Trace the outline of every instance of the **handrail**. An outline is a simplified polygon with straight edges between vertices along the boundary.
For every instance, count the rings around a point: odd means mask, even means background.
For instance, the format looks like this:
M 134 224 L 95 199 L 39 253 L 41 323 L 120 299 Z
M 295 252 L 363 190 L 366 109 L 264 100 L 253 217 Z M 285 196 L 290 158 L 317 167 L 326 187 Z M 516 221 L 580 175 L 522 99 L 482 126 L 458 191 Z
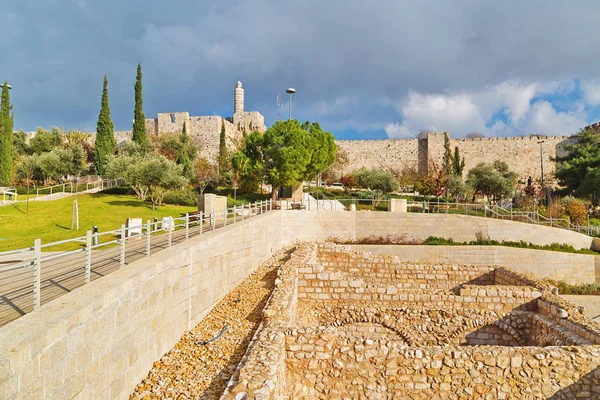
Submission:
M 31 260 L 24 261 L 18 260 L 5 264 L 0 264 L 0 273 L 26 268 L 33 269 L 33 288 L 34 310 L 42 304 L 42 270 L 48 262 L 81 254 L 85 254 L 84 261 L 80 257 L 74 258 L 67 263 L 74 271 L 85 269 L 85 284 L 91 281 L 92 264 L 93 255 L 106 250 L 95 250 L 103 246 L 116 245 L 120 247 L 117 261 L 113 259 L 114 267 L 118 264 L 120 269 L 125 266 L 127 254 L 128 239 L 135 239 L 145 241 L 145 252 L 141 249 L 141 253 L 150 256 L 153 251 L 151 245 L 152 239 L 164 241 L 158 247 L 162 249 L 166 235 L 167 247 L 173 246 L 173 240 L 187 239 L 192 235 L 201 235 L 222 227 L 238 223 L 250 218 L 273 210 L 273 204 L 272 200 L 252 202 L 240 206 L 226 207 L 222 210 L 215 210 L 208 212 L 188 213 L 182 217 L 166 217 L 168 222 L 163 220 L 154 222 L 149 220 L 144 224 L 127 227 L 123 225 L 118 229 L 94 234 L 90 229 L 84 236 L 42 244 L 40 239 L 35 239 L 33 247 L 12 250 L 0 252 L 0 256 L 6 256 L 33 251 Z M 81 247 L 74 250 L 46 253 L 42 253 L 42 249 L 65 244 L 76 244 Z M 100 243 L 98 238 L 105 235 L 116 236 L 119 238 Z M 133 254 L 140 254 L 140 248 L 135 249 Z M 101 265 L 106 265 L 106 260 L 100 260 Z M 131 230 L 137 230 L 136 234 L 130 235 Z M 163 234 L 158 237 L 153 234 Z M 25 286 L 30 288 L 31 284 Z

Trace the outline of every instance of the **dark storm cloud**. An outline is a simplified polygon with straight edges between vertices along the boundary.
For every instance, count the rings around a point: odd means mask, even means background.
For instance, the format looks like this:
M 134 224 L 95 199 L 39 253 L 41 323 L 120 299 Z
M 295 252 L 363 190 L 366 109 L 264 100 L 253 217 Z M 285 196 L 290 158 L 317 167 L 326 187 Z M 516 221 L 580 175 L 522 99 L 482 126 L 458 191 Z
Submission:
M 12 83 L 17 126 L 31 131 L 38 125 L 95 128 L 103 74 L 108 74 L 111 108 L 117 129 L 129 129 L 131 124 L 135 65 L 141 61 L 144 69 L 145 112 L 149 116 L 168 111 L 187 110 L 196 115 L 231 114 L 233 85 L 238 78 L 243 81 L 247 96 L 246 108 L 260 110 L 271 123 L 275 117 L 275 97 L 291 85 L 299 91 L 295 99 L 296 117 L 323 121 L 334 129 L 382 129 L 386 124 L 404 117 L 398 114 L 410 91 L 421 93 L 475 92 L 506 81 L 539 82 L 598 79 L 595 54 L 600 45 L 600 32 L 594 17 L 600 14 L 600 3 L 593 1 L 506 1 L 502 2 L 458 1 L 274 1 L 267 0 L 210 2 L 204 1 L 147 1 L 25 0 L 3 5 L 0 40 L 4 55 L 0 60 L 0 78 Z

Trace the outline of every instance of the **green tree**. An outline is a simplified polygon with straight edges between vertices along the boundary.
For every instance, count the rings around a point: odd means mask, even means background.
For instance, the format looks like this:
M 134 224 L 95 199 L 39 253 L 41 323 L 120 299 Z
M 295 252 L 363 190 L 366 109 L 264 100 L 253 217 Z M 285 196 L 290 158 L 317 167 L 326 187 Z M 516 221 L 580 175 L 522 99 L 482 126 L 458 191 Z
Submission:
M 453 168 L 453 157 L 452 152 L 450 146 L 450 142 L 449 138 L 448 133 L 444 133 L 444 151 L 443 162 L 442 167 L 445 174 L 445 175 L 449 176 L 452 174 Z
M 97 124 L 94 159 L 97 172 L 100 176 L 106 174 L 106 166 L 109 157 L 115 153 L 116 143 L 114 135 L 114 129 L 113 122 L 110 115 L 110 111 L 108 95 L 108 82 L 106 74 L 104 77 L 103 90 L 101 104 L 101 108 Z
M 53 127 L 50 132 L 38 126 L 35 136 L 31 139 L 30 144 L 30 151 L 34 154 L 40 154 L 51 151 L 56 148 L 61 146 L 63 142 L 63 137 L 61 132 L 57 127 Z
M 310 161 L 307 167 L 307 173 L 306 178 L 311 179 L 315 178 L 322 172 L 328 169 L 336 160 L 336 151 L 337 149 L 333 135 L 327 132 L 325 133 L 317 122 L 311 124 L 307 122 L 309 124 L 308 127 L 309 136 L 311 140 L 312 153 Z
M 565 187 L 565 191 L 569 193 L 574 193 L 579 196 L 591 199 L 593 204 L 598 205 L 600 202 L 599 186 L 594 184 L 598 181 L 598 177 L 600 174 L 600 135 L 590 129 L 580 131 L 575 137 L 576 142 L 572 144 L 564 146 L 567 153 L 565 156 L 556 158 L 558 162 L 556 176 L 560 184 Z
M 146 187 L 153 209 L 161 206 L 164 196 L 173 189 L 182 187 L 186 185 L 188 181 L 183 175 L 183 166 L 168 160 L 162 156 L 156 157 L 146 157 L 139 168 L 139 181 Z
M 183 176 L 188 179 L 192 179 L 194 171 L 194 161 L 196 157 L 197 151 L 196 147 L 192 143 L 188 134 L 186 130 L 186 124 L 184 121 L 182 132 L 179 139 L 179 146 L 178 153 L 176 159 L 176 163 L 183 166 Z
M 147 144 L 147 136 L 145 124 L 145 116 L 143 110 L 142 80 L 142 74 L 141 63 L 139 63 L 137 67 L 136 83 L 135 84 L 135 99 L 133 129 L 132 141 L 136 142 L 143 148 L 145 148 Z
M 0 107 L 0 185 L 9 185 L 12 177 L 13 159 L 13 124 L 14 116 L 11 112 L 13 107 L 10 102 L 9 86 L 7 82 L 5 82 L 2 88 Z
M 255 192 L 259 184 L 266 179 L 263 153 L 262 149 L 263 145 L 264 137 L 262 133 L 256 131 L 246 135 L 243 139 L 242 145 L 240 150 L 233 154 L 232 159 L 233 176 L 236 184 L 239 184 L 242 191 L 247 193 L 251 193 Z
M 122 179 L 132 188 L 140 200 L 145 200 L 147 196 L 147 187 L 142 180 L 142 165 L 148 155 L 139 152 L 133 151 L 131 152 L 125 152 L 117 156 L 111 156 L 107 162 L 106 173 L 109 176 Z
M 372 191 L 378 191 L 384 194 L 387 194 L 398 190 L 399 184 L 393 175 L 388 171 L 380 169 L 369 169 L 363 168 L 356 173 L 355 176 L 356 181 L 360 187 Z
M 31 149 L 27 142 L 27 134 L 22 130 L 17 131 L 19 132 L 14 132 L 13 137 L 13 152 L 14 157 L 20 156 L 24 156 L 30 154 L 31 154 Z
M 226 133 L 225 122 L 226 121 L 222 120 L 220 136 L 219 141 L 219 150 L 217 163 L 219 175 L 220 179 L 224 179 L 226 173 L 229 169 L 229 158 L 227 146 L 226 141 Z
M 507 164 L 503 161 L 496 160 L 493 164 L 480 163 L 468 172 L 467 183 L 473 191 L 473 201 L 477 195 L 488 196 L 493 202 L 510 196 L 517 182 L 517 176 L 515 172 L 510 171 Z
M 454 155 L 452 158 L 452 174 L 456 176 L 462 177 L 463 172 L 465 165 L 465 160 L 463 156 L 462 160 L 461 160 L 458 146 L 455 146 Z

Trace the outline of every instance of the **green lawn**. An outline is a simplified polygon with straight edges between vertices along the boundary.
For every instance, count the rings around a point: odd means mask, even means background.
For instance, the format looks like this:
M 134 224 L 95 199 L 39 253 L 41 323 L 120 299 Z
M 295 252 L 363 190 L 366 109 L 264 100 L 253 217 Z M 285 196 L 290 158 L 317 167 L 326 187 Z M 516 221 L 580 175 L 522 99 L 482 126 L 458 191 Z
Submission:
M 171 205 L 164 205 L 158 209 L 153 210 L 148 203 L 127 195 L 87 194 L 78 196 L 79 214 L 79 231 L 71 230 L 73 202 L 73 197 L 50 201 L 29 202 L 29 213 L 25 215 L 26 203 L 20 203 L 13 205 L 0 207 L 0 252 L 33 246 L 34 239 L 41 238 L 42 244 L 77 237 L 85 236 L 87 230 L 97 224 L 100 232 L 117 229 L 126 222 L 126 218 L 142 218 L 144 222 L 155 217 L 159 219 L 165 216 L 179 217 L 181 213 L 198 211 L 191 207 Z

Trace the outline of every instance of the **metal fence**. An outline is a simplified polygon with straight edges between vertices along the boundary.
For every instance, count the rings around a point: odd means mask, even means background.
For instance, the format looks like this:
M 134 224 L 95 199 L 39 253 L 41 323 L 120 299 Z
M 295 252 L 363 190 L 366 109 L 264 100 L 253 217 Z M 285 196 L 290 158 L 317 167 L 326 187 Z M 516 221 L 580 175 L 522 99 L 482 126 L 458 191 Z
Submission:
M 159 221 L 148 221 L 144 224 L 135 226 L 122 225 L 120 229 L 99 233 L 88 231 L 85 236 L 49 243 L 42 243 L 41 239 L 35 239 L 32 247 L 22 249 L 0 252 L 0 326 L 23 315 L 60 296 L 111 272 L 122 268 L 126 265 L 195 236 L 265 213 L 280 205 L 267 200 L 205 213 L 201 212 L 175 217 L 167 217 Z M 62 250 L 65 248 L 75 248 L 71 250 Z

